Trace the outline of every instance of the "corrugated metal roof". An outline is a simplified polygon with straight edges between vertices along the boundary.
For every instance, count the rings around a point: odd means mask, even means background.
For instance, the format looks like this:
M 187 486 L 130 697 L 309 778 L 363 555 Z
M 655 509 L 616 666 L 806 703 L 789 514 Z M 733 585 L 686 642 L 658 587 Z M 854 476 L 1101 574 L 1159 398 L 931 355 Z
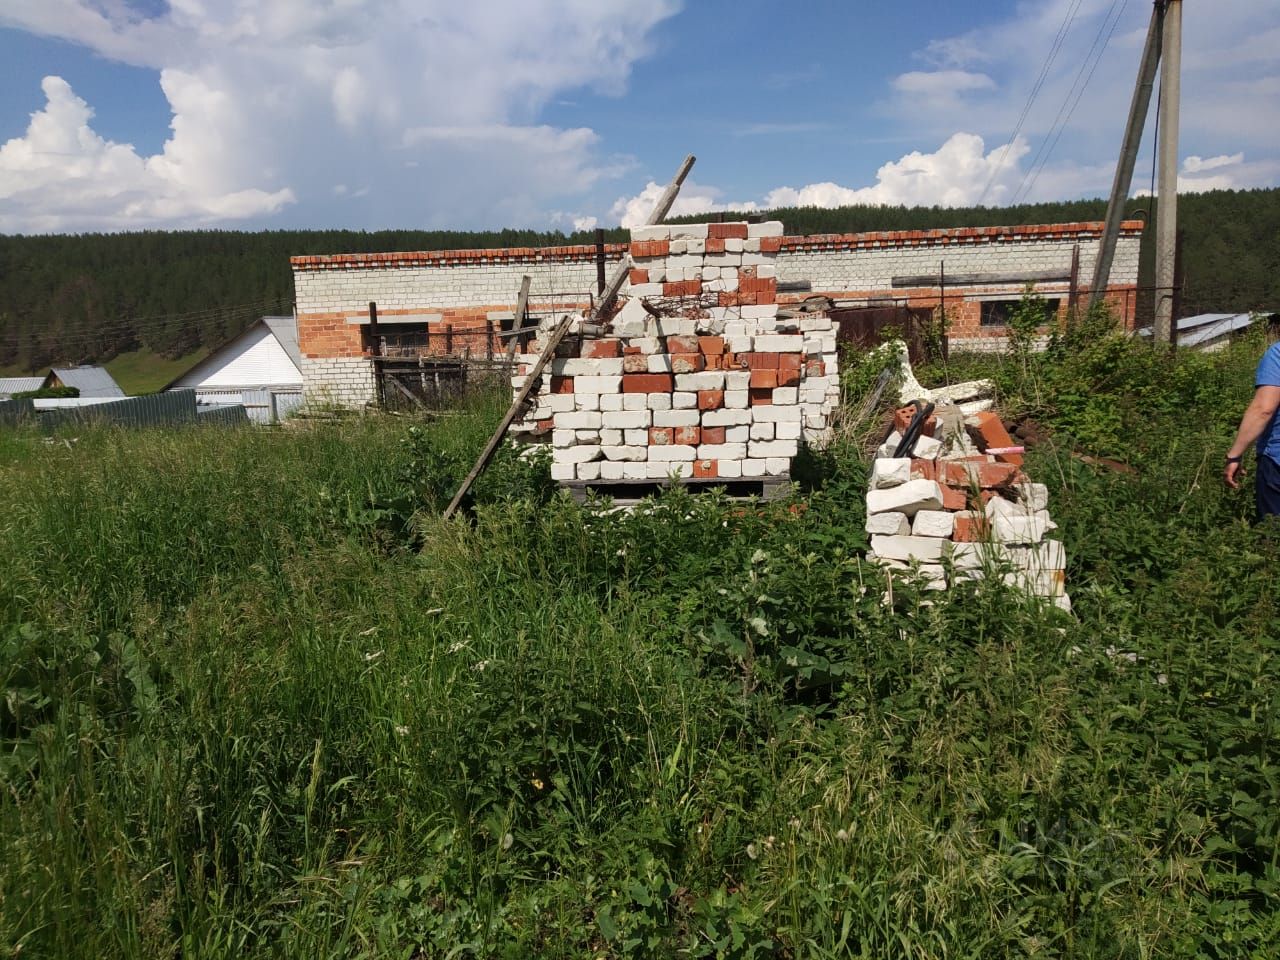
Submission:
M 88 365 L 76 367 L 53 368 L 52 372 L 64 386 L 78 388 L 82 397 L 125 397 L 124 393 L 105 368 L 99 366 Z
M 295 328 L 292 318 L 263 318 L 173 382 L 167 389 L 196 389 L 202 392 L 231 391 L 270 387 L 301 387 L 302 380 Z
M 6 398 L 15 393 L 39 389 L 45 381 L 43 375 L 33 377 L 16 377 L 0 378 L 0 399 Z
M 274 335 L 300 372 L 301 366 L 301 356 L 298 341 L 296 318 L 292 316 L 274 317 L 263 317 L 262 321 Z
M 1249 313 L 1207 313 L 1181 318 L 1177 322 L 1177 341 L 1179 346 L 1191 347 L 1210 342 L 1234 332 L 1248 327 L 1252 321 L 1253 315 Z M 1140 335 L 1147 337 L 1152 336 L 1152 328 L 1145 327 L 1138 331 Z

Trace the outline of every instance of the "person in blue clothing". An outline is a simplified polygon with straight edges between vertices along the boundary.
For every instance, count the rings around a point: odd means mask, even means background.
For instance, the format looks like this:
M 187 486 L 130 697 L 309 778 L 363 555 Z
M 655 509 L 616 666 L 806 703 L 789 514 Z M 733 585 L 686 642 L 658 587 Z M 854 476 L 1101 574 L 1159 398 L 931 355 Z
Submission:
M 1280 516 L 1280 409 L 1280 341 L 1266 351 L 1257 369 L 1254 398 L 1244 413 L 1234 442 L 1227 453 L 1224 480 L 1229 487 L 1237 489 L 1244 474 L 1242 459 L 1249 445 L 1257 441 L 1257 464 L 1255 495 L 1259 522 L 1269 516 Z

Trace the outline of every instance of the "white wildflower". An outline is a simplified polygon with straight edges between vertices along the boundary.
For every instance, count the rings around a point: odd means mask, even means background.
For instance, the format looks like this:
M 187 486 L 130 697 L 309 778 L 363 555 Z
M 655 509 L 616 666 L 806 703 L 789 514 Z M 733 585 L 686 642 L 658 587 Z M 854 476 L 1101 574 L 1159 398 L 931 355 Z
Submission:
M 451 654 L 459 652 L 467 647 L 466 643 L 460 641 L 456 641 L 447 648 L 447 652 Z
M 401 736 L 406 736 L 409 732 L 408 726 L 402 725 L 396 725 L 394 728 L 395 733 Z
M 482 672 L 489 666 L 491 661 L 487 659 L 478 662 L 471 668 L 477 672 Z
M 379 651 L 368 652 L 364 654 L 364 660 L 367 662 L 371 662 L 377 659 L 383 655 L 383 650 L 377 650 Z

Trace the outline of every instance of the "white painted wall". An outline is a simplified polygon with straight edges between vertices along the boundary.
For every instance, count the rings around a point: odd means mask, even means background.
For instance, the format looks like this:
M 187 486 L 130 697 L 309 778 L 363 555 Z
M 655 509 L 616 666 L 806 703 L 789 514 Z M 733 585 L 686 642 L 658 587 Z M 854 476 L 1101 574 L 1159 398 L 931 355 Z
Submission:
M 270 330 L 263 324 L 259 323 L 200 363 L 175 383 L 170 389 L 194 389 L 198 391 L 228 391 L 268 386 L 301 388 L 303 381 L 302 373 Z

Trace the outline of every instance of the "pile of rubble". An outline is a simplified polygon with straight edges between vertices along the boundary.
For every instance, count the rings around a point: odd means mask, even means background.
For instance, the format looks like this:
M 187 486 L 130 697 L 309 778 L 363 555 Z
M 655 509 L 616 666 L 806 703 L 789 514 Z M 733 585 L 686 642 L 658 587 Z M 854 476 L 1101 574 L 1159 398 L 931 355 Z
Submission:
M 533 406 L 518 427 L 528 439 L 551 441 L 553 478 L 578 483 L 659 481 L 674 477 L 695 479 L 786 478 L 801 442 L 823 443 L 840 393 L 834 322 L 826 314 L 780 315 L 776 302 L 776 256 L 782 232 L 781 222 L 666 225 L 634 230 L 629 296 L 604 330 L 566 339 L 546 374 Z M 512 386 L 519 389 L 540 348 L 534 341 Z
M 940 401 L 930 417 L 923 419 L 917 440 L 904 445 L 902 441 L 918 411 L 918 406 L 905 406 L 895 413 L 895 429 L 879 450 L 871 474 L 866 526 L 871 544 L 869 558 L 891 569 L 916 571 L 931 589 L 946 589 L 949 578 L 974 579 L 998 572 L 1006 583 L 1070 609 L 1065 589 L 1065 552 L 1061 543 L 1046 536 L 1057 527 L 1049 516 L 1047 487 L 1030 481 L 1021 469 L 1022 454 L 995 413 L 984 411 L 967 414 L 957 405 Z

